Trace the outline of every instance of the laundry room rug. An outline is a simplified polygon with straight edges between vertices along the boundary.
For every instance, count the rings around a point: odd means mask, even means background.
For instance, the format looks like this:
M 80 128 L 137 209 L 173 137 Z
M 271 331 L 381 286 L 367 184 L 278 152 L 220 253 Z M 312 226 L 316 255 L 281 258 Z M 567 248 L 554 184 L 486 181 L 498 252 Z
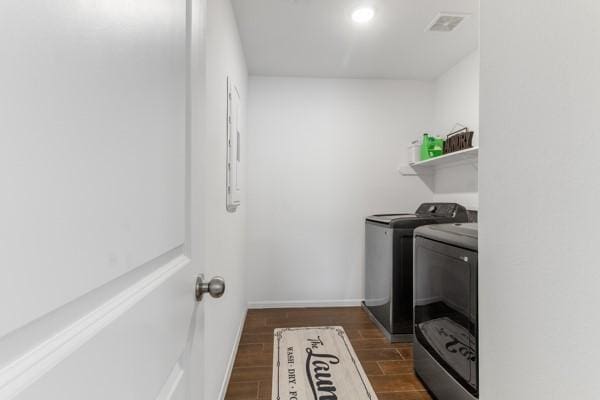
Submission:
M 272 400 L 309 400 L 332 399 L 372 400 L 378 399 L 357 357 L 343 328 L 337 326 L 327 327 L 281 328 L 274 331 L 273 377 Z

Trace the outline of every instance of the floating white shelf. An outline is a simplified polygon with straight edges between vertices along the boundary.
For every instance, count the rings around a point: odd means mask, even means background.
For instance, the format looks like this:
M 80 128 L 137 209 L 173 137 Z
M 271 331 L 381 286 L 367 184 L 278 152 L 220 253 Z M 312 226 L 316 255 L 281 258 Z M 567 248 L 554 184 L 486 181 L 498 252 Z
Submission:
M 432 174 L 437 169 L 452 166 L 470 164 L 476 167 L 478 160 L 478 147 L 468 149 L 464 150 L 425 160 L 410 164 L 406 167 L 400 167 L 399 172 L 405 176 L 425 175 Z

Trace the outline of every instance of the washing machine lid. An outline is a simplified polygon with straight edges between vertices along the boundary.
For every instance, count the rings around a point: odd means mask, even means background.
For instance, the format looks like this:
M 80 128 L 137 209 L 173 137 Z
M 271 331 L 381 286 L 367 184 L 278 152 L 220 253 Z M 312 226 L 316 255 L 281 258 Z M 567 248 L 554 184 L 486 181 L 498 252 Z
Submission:
M 366 220 L 375 223 L 387 225 L 391 228 L 398 229 L 413 229 L 418 226 L 428 224 L 432 224 L 457 222 L 468 222 L 468 217 L 466 208 L 456 203 L 422 203 L 414 213 L 393 213 L 377 214 L 367 217 Z
M 392 221 L 400 219 L 413 219 L 417 217 L 415 214 L 408 214 L 377 214 L 367 217 L 365 220 L 385 224 L 390 224 Z

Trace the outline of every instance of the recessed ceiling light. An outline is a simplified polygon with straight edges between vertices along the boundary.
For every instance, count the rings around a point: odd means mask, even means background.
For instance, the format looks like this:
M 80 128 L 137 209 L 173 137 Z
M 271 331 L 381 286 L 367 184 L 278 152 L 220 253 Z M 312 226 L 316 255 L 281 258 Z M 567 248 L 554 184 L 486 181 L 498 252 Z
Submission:
M 373 18 L 375 13 L 373 8 L 369 7 L 363 7 L 356 9 L 352 14 L 352 18 L 355 22 L 363 24 L 368 22 Z

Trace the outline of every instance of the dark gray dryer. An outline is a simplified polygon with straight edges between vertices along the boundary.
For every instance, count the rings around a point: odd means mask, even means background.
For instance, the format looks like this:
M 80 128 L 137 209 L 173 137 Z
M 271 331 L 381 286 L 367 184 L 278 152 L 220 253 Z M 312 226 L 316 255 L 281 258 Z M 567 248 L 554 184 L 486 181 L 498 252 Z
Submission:
M 421 227 L 415 230 L 414 278 L 415 284 L 414 292 L 415 316 L 414 358 L 415 372 L 423 381 L 426 386 L 437 398 L 447 400 L 473 400 L 478 397 L 478 237 L 477 224 L 447 224 Z
M 420 205 L 414 214 L 378 214 L 366 218 L 365 281 L 365 298 L 363 305 L 373 320 L 390 341 L 403 341 L 408 342 L 412 341 L 413 322 L 413 233 L 415 228 L 425 225 L 458 222 L 467 222 L 468 217 L 466 208 L 456 203 L 425 203 Z

